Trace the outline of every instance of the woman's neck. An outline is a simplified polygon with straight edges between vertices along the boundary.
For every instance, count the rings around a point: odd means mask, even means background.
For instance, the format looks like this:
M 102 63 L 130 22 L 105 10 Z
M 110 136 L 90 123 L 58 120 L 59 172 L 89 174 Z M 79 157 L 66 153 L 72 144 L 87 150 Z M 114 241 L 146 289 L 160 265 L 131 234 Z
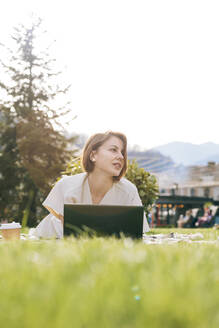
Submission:
M 113 181 L 112 177 L 109 177 L 105 175 L 93 172 L 91 172 L 88 176 L 88 181 L 90 189 L 92 199 L 93 203 L 99 203 L 105 195 L 111 188 L 113 185 Z

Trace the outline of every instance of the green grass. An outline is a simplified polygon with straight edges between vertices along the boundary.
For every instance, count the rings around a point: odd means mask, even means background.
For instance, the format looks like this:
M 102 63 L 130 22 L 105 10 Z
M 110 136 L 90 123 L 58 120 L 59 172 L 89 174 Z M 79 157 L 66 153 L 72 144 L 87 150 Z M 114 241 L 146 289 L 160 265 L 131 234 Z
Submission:
M 190 327 L 194 328 L 219 327 L 219 267 L 218 262 L 219 248 L 217 244 L 209 245 L 180 243 L 175 245 L 147 245 L 127 239 L 122 240 L 98 238 L 90 239 L 86 238 L 80 239 L 69 238 L 65 240 L 59 240 L 0 242 L 0 327 L 20 327 L 25 328 L 46 327 L 107 328 L 128 327 L 126 328 L 142 327 L 183 328 Z M 198 230 L 180 229 L 154 229 L 151 233 L 167 233 L 171 232 L 194 233 L 198 231 L 203 233 L 206 239 L 216 239 L 219 234 L 219 230 L 205 229 Z

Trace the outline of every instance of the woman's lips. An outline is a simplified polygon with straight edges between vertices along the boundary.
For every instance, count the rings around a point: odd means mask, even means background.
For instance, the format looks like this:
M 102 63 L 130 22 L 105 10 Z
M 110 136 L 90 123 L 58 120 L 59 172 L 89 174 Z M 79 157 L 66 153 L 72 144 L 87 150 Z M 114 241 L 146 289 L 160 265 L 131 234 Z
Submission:
M 114 163 L 116 164 L 113 164 L 116 169 L 120 170 L 122 167 L 123 166 L 119 163 Z

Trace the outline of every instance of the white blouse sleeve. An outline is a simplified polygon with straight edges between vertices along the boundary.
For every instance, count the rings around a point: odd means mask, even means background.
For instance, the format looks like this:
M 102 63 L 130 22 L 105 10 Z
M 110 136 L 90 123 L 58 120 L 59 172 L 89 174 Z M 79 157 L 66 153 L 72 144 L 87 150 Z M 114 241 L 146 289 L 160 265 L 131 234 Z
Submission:
M 63 215 L 64 209 L 64 197 L 62 188 L 63 186 L 63 178 L 59 180 L 54 186 L 43 203 L 43 206 L 47 208 L 48 207 L 52 209 L 58 214 L 59 214 Z
M 136 190 L 133 196 L 132 201 L 132 205 L 141 206 L 142 206 L 142 202 L 138 193 L 137 187 Z M 147 220 L 147 219 L 144 211 L 143 227 L 143 233 L 150 231 L 150 230 Z

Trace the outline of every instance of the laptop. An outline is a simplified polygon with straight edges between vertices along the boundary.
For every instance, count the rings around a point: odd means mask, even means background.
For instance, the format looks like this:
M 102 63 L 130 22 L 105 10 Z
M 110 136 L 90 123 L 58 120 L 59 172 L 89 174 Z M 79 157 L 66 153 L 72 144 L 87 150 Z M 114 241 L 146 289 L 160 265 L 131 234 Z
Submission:
M 73 204 L 64 204 L 64 236 L 73 235 L 77 237 L 84 234 L 88 234 L 90 236 L 114 236 L 118 238 L 125 237 L 138 238 L 142 238 L 143 230 L 143 224 L 144 210 L 143 206 L 129 206 L 107 205 L 95 205 Z

